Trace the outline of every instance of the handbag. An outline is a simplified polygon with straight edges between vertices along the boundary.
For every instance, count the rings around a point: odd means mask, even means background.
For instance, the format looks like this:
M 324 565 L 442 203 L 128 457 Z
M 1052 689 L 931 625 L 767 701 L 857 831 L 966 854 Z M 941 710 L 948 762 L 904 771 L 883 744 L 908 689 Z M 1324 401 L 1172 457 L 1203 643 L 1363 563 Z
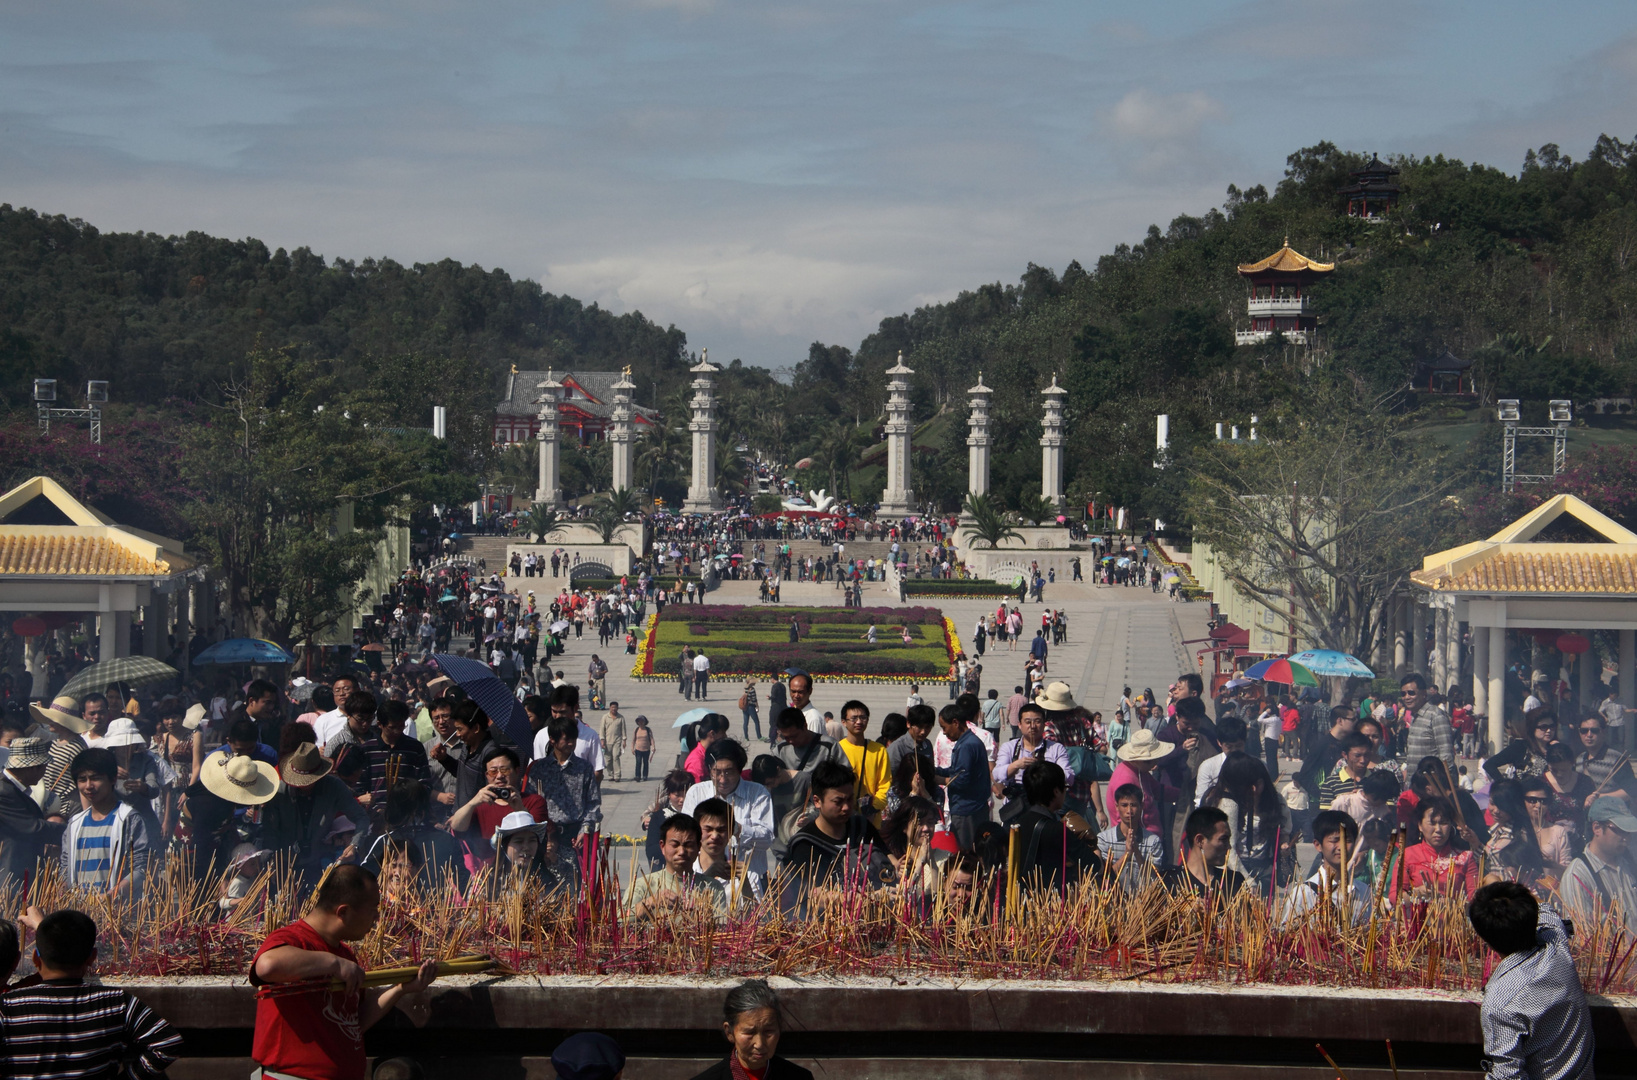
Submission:
M 747 695 L 741 694 L 738 699 L 737 704 L 738 709 L 744 712 L 748 707 L 748 702 Z

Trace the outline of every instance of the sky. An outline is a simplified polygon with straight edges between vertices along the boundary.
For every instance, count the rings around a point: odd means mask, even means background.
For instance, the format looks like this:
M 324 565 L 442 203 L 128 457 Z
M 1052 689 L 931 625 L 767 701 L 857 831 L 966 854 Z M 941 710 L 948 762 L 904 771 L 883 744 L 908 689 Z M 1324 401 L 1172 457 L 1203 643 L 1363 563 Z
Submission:
M 85 219 L 103 230 L 210 233 L 357 260 L 374 255 L 414 264 L 448 257 L 540 281 L 546 289 L 683 328 L 693 348 L 775 369 L 799 363 L 813 340 L 854 346 L 883 319 L 993 281 L 1016 281 L 1030 261 L 1060 270 L 1073 258 L 1088 266 L 1117 243 L 1221 203 L 1227 185 L 1276 184 L 1288 153 L 1323 139 L 1363 152 L 1448 155 L 1516 171 L 1526 149 L 1553 142 L 1580 159 L 1601 131 L 1630 139 L 1637 128 L 1637 6 L 1626 0 L 1545 4 L 1495 0 L 1184 0 L 1144 4 L 1075 0 L 942 3 L 890 0 L 601 0 L 200 3 L 193 0 L 8 0 L 0 9 L 0 201 Z

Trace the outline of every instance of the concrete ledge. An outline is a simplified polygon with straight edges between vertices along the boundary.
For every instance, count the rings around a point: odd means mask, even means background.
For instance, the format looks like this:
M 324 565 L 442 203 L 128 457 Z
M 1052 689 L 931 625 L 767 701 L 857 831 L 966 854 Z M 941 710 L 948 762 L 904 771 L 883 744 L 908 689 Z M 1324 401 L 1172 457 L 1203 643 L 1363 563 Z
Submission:
M 830 1076 L 927 1077 L 931 1080 L 1032 1077 L 1050 1060 L 1054 1075 L 1143 1078 L 1243 1075 L 1247 1078 L 1325 1071 L 1312 1043 L 1319 1038 L 1351 1074 L 1386 1066 L 1382 1042 L 1391 1038 L 1403 1067 L 1431 1076 L 1470 1075 L 1480 1067 L 1479 995 L 1470 993 L 1330 987 L 915 979 L 774 979 L 784 1005 L 789 1057 L 820 1059 Z M 494 1060 L 493 1078 L 544 1075 L 533 1061 L 567 1032 L 594 1028 L 615 1036 L 633 1057 L 630 1080 L 689 1078 L 708 1064 L 720 1041 L 721 1003 L 734 979 L 526 977 L 498 979 L 463 977 L 440 981 L 432 991 L 431 1020 L 422 1030 L 396 1015 L 369 1037 L 372 1055 L 409 1054 L 426 1063 L 465 1061 L 463 1080 L 472 1076 L 474 1052 Z M 239 1065 L 227 1060 L 248 1053 L 255 1006 L 253 991 L 242 979 L 198 978 L 171 980 L 109 980 L 129 988 L 185 1034 L 191 1063 L 179 1063 L 173 1077 L 188 1078 L 209 1059 L 227 1076 Z M 1634 1075 L 1637 1065 L 1637 1000 L 1594 998 L 1601 1074 Z M 459 1030 L 487 1032 L 478 1041 L 453 1035 Z

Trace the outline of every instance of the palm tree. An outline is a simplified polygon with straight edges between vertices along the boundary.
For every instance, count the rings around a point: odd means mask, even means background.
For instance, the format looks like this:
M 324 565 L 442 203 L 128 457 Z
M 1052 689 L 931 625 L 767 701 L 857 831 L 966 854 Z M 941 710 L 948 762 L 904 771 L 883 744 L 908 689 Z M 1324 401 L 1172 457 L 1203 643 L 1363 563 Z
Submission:
M 1031 492 L 1021 495 L 1018 500 L 1018 512 L 1021 518 L 1031 522 L 1038 527 L 1042 522 L 1055 520 L 1059 511 L 1054 503 L 1040 494 Z
M 850 474 L 858 451 L 859 429 L 843 420 L 835 420 L 821 432 L 818 448 L 815 453 L 815 463 L 827 468 L 830 480 L 830 492 L 839 498 L 850 493 Z
M 641 515 L 643 507 L 642 498 L 637 492 L 627 488 L 620 488 L 603 494 L 603 504 L 613 512 L 623 518 L 629 515 Z
M 567 529 L 571 522 L 560 515 L 555 508 L 537 503 L 519 522 L 519 531 L 535 536 L 535 543 L 544 543 L 546 539 Z
M 686 437 L 683 430 L 673 425 L 657 423 L 648 428 L 644 435 L 643 448 L 639 456 L 639 464 L 648 468 L 650 475 L 650 489 L 656 491 L 661 476 L 667 476 L 680 465 L 686 453 Z
M 716 460 L 718 486 L 724 494 L 731 495 L 745 490 L 749 473 L 743 456 L 736 451 L 730 440 L 718 443 Z
M 1013 527 L 1004 514 L 987 495 L 969 493 L 963 506 L 965 519 L 962 528 L 963 536 L 983 544 L 992 549 L 1009 539 L 1023 540 L 1022 535 Z
M 590 520 L 593 527 L 599 531 L 604 544 L 613 544 L 619 531 L 626 523 L 627 515 L 641 514 L 641 499 L 635 492 L 627 488 L 622 488 L 615 491 L 604 493 L 596 503 Z

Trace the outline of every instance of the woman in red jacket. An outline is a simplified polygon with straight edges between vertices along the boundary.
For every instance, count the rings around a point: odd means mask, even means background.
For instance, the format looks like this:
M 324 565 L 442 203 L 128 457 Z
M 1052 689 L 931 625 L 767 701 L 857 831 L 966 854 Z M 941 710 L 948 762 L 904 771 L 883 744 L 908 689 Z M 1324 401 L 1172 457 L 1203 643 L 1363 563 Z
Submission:
M 1416 807 L 1422 841 L 1404 850 L 1402 880 L 1410 890 L 1442 895 L 1460 887 L 1469 901 L 1477 888 L 1479 881 L 1477 857 L 1473 850 L 1477 845 L 1475 836 L 1469 828 L 1458 826 L 1456 813 L 1452 805 L 1443 798 L 1423 798 Z M 1459 830 L 1469 850 L 1459 850 L 1454 843 Z M 1395 875 L 1390 896 L 1396 900 L 1399 882 Z

